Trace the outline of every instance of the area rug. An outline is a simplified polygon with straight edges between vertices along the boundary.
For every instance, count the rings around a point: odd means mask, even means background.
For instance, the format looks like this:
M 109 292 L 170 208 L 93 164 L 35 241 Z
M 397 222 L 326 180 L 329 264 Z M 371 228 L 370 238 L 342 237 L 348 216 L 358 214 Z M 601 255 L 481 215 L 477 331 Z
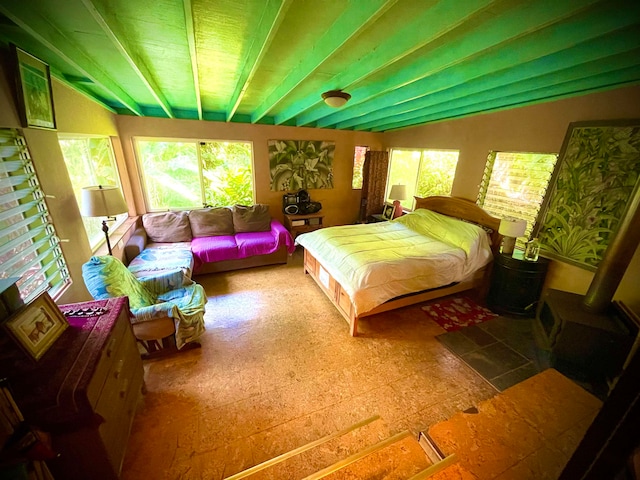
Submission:
M 453 297 L 436 303 L 423 306 L 422 308 L 430 318 L 447 331 L 454 331 L 467 326 L 479 324 L 493 318 L 499 316 L 488 309 L 479 305 L 468 297 Z

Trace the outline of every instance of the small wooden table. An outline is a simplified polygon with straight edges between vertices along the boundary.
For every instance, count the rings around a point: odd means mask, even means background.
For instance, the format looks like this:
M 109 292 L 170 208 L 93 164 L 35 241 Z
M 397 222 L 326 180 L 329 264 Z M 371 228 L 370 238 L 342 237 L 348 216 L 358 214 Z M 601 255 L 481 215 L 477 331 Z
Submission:
M 323 221 L 324 215 L 320 213 L 314 213 L 316 214 L 297 215 L 285 214 L 285 226 L 289 231 L 294 239 L 295 239 L 297 235 L 304 233 L 309 232 L 323 228 Z

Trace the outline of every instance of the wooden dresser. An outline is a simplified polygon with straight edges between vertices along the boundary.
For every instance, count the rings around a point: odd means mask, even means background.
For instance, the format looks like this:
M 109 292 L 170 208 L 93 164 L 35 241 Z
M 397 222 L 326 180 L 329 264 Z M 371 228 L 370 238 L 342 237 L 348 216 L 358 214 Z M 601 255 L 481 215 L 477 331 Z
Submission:
M 47 462 L 55 479 L 111 480 L 119 477 L 130 430 L 143 385 L 143 372 L 142 363 L 130 323 L 128 298 L 120 298 L 59 306 L 63 312 L 100 307 L 108 309 L 104 314 L 95 316 L 67 316 L 69 326 L 38 362 L 27 358 L 15 358 L 12 368 L 6 368 L 10 363 L 3 357 L 3 375 L 8 377 L 16 400 L 26 420 L 51 433 L 53 448 L 59 456 Z

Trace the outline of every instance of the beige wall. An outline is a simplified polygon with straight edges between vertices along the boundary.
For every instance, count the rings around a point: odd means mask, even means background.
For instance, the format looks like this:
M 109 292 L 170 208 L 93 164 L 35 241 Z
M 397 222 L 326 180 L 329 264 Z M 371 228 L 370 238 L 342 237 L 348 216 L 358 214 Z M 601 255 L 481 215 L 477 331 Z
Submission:
M 317 140 L 334 141 L 336 145 L 333 166 L 334 188 L 329 190 L 308 190 L 312 200 L 321 202 L 326 224 L 333 225 L 352 223 L 357 220 L 360 200 L 360 190 L 353 190 L 351 186 L 354 149 L 356 145 L 367 145 L 373 149 L 381 148 L 381 135 L 372 133 L 309 128 L 303 128 L 187 120 L 147 118 L 128 116 L 118 116 L 117 121 L 121 141 L 129 172 L 137 172 L 131 176 L 137 211 L 142 214 L 146 211 L 142 196 L 138 171 L 135 162 L 133 139 L 139 137 L 188 138 L 206 140 L 229 140 L 248 141 L 253 143 L 255 190 L 256 202 L 270 205 L 270 211 L 274 217 L 282 220 L 282 196 L 284 192 L 271 191 L 268 155 L 268 140 L 274 139 L 297 140 Z
M 459 159 L 452 194 L 473 200 L 476 198 L 488 152 L 492 150 L 535 152 L 559 152 L 569 123 L 578 121 L 620 119 L 640 119 L 640 86 L 635 86 L 558 101 L 428 125 L 385 133 L 383 138 L 385 148 L 406 147 L 460 150 Z M 580 293 L 585 293 L 591 281 L 592 273 L 562 262 L 553 262 L 547 280 L 548 287 Z M 640 248 L 638 249 L 615 295 L 629 304 L 635 311 L 640 312 Z
M 42 188 L 47 197 L 46 201 L 58 236 L 63 240 L 62 249 L 70 271 L 73 283 L 56 302 L 61 304 L 91 299 L 82 281 L 81 266 L 92 255 L 58 141 L 57 132 L 112 135 L 117 133 L 113 114 L 83 96 L 54 80 L 52 84 L 58 131 L 28 128 L 22 128 L 16 105 L 15 86 L 11 62 L 7 51 L 0 50 L 0 127 L 21 128 L 27 142 L 38 176 Z

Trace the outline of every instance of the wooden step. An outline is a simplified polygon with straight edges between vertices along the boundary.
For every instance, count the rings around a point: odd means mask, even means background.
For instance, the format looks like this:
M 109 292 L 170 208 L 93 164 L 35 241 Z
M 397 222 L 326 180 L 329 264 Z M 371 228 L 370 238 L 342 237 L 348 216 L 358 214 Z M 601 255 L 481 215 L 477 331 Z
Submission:
M 432 465 L 419 444 L 409 431 L 404 431 L 363 450 L 311 475 L 307 476 L 303 480 L 358 478 L 362 479 L 375 478 L 381 480 L 405 480 L 427 468 Z
M 378 415 L 373 416 L 339 431 L 292 450 L 226 478 L 225 480 L 238 480 L 242 479 L 261 480 L 291 478 L 301 478 L 329 465 L 337 460 L 369 446 L 388 436 L 388 428 Z

